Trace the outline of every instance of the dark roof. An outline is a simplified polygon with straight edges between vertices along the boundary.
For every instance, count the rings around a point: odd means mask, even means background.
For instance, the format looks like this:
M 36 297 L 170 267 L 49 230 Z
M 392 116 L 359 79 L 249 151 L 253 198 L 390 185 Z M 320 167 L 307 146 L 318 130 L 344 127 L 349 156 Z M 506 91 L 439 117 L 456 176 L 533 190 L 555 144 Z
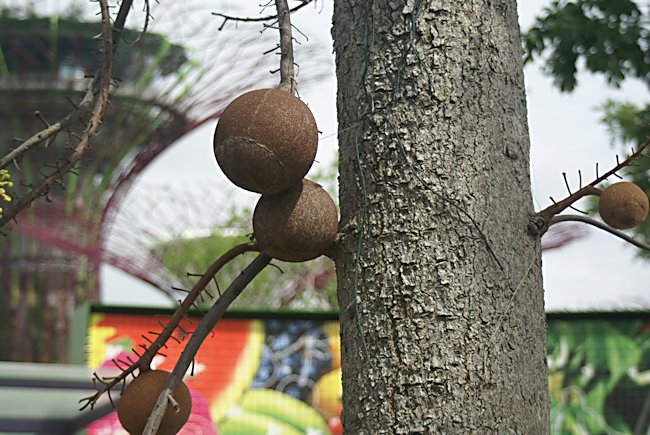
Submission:
M 100 41 L 95 37 L 101 33 L 101 22 L 85 22 L 55 17 L 43 18 L 13 18 L 0 15 L 0 76 L 8 70 L 9 74 L 44 73 L 57 74 L 62 68 L 77 67 L 86 74 L 93 74 L 101 61 Z M 128 50 L 119 50 L 113 62 L 114 76 L 124 81 L 136 80 L 154 65 L 158 75 L 164 76 L 176 71 L 188 61 L 184 48 L 178 45 L 172 44 L 162 35 L 154 33 L 145 33 L 137 44 L 131 45 L 141 36 L 139 31 L 126 29 L 123 33 L 121 45 L 129 45 Z

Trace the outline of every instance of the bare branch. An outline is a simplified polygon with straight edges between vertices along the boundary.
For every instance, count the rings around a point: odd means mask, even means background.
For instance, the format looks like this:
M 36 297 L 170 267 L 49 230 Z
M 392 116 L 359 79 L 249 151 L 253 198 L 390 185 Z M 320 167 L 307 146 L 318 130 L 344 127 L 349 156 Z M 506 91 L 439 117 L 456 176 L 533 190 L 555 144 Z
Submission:
M 603 223 L 590 217 L 578 215 L 559 215 L 552 217 L 549 226 L 558 223 L 572 221 L 582 222 L 596 227 L 622 239 L 627 242 L 643 250 L 650 251 L 650 246 L 643 243 L 623 232 L 610 227 Z
M 168 398 L 180 383 L 192 362 L 201 345 L 229 306 L 260 271 L 271 261 L 271 257 L 261 252 L 244 270 L 223 293 L 200 322 L 184 349 L 176 365 L 168 379 L 165 386 L 161 392 L 144 429 L 143 434 L 156 434 L 169 402 Z
M 596 166 L 597 177 L 592 182 L 576 191 L 560 201 L 556 202 L 538 213 L 534 218 L 535 222 L 529 228 L 537 228 L 536 232 L 541 235 L 547 230 L 554 216 L 562 212 L 584 196 L 593 195 L 599 195 L 602 191 L 595 186 L 611 176 L 615 175 L 621 169 L 627 166 L 636 159 L 642 156 L 643 151 L 650 145 L 650 137 L 638 147 L 638 149 L 621 162 L 617 155 L 617 165 L 602 175 L 598 175 L 598 166 Z
M 145 349 L 141 356 L 134 350 L 139 359 L 133 363 L 118 376 L 102 388 L 98 389 L 97 393 L 81 400 L 88 402 L 80 409 L 82 409 L 89 405 L 93 405 L 104 393 L 114 387 L 115 385 L 137 369 L 148 369 L 153 357 L 160 352 L 177 327 L 180 322 L 190 309 L 201 292 L 210 282 L 216 273 L 226 264 L 236 257 L 246 252 L 257 251 L 258 249 L 255 243 L 249 242 L 235 246 L 218 258 L 205 272 L 190 291 L 153 342 L 145 337 L 150 344 L 149 346 L 139 345 Z
M 88 90 L 77 107 L 73 111 L 58 122 L 42 130 L 26 140 L 5 156 L 0 159 L 0 169 L 4 168 L 12 162 L 16 161 L 20 156 L 36 145 L 56 135 L 56 134 L 70 126 L 73 122 L 89 114 L 95 97 L 93 91 L 100 88 L 99 82 L 103 79 L 102 74 L 96 75 L 92 85 Z M 103 27 L 102 37 L 104 41 L 104 63 L 101 68 L 105 71 L 105 65 L 107 61 L 107 51 L 108 43 L 112 43 L 112 50 L 109 50 L 111 55 L 115 54 L 125 22 L 132 4 L 132 0 L 125 0 L 121 6 L 114 24 L 111 31 L 111 38 L 106 39 L 106 26 Z M 109 25 L 110 21 L 102 12 L 102 20 L 105 25 Z
M 261 17 L 237 17 L 213 12 L 212 15 L 224 18 L 224 21 L 220 28 L 221 30 L 228 21 L 245 22 L 258 22 L 273 21 L 278 20 L 280 14 Z M 303 0 L 301 4 L 291 9 L 289 9 L 289 13 L 292 13 L 315 1 L 313 0 Z
M 116 19 L 111 29 L 109 8 L 106 0 L 99 0 L 102 22 L 103 60 L 90 88 L 84 97 L 79 107 L 61 121 L 47 128 L 26 141 L 27 147 L 23 142 L 14 152 L 14 156 L 1 160 L 5 164 L 15 161 L 17 157 L 38 143 L 50 138 L 79 117 L 95 103 L 91 111 L 92 116 L 79 143 L 74 149 L 73 153 L 68 157 L 65 164 L 59 167 L 35 186 L 10 209 L 0 217 L 0 228 L 14 219 L 19 212 L 30 205 L 37 198 L 47 193 L 51 186 L 62 179 L 68 172 L 72 171 L 77 162 L 81 159 L 85 151 L 90 147 L 92 139 L 95 137 L 102 122 L 104 110 L 108 102 L 111 80 L 113 56 L 117 48 L 125 22 L 132 4 L 132 0 L 124 0 L 121 5 Z
M 146 33 L 148 29 L 150 20 L 152 18 L 151 15 L 150 5 L 149 0 L 144 0 L 144 5 L 145 19 L 142 31 L 140 33 L 136 39 L 132 44 L 134 45 L 138 43 Z
M 40 131 L 23 142 L 5 156 L 0 159 L 0 169 L 4 168 L 28 151 L 34 146 L 52 137 L 63 130 L 69 127 L 76 120 L 89 114 L 93 100 L 92 87 L 86 93 L 83 98 L 77 109 L 72 112 L 58 122 Z
M 107 0 L 99 0 L 102 18 L 103 61 L 98 74 L 92 84 L 97 86 L 97 95 L 92 112 L 92 116 L 81 140 L 65 164 L 61 166 L 34 187 L 10 209 L 0 217 L 0 227 L 8 223 L 23 209 L 29 206 L 34 200 L 48 191 L 49 187 L 71 170 L 89 147 L 101 124 L 104 110 L 108 102 L 112 64 L 113 53 L 115 45 L 112 38 L 109 10 Z M 122 3 L 122 8 L 127 2 Z
M 122 34 L 128 14 L 132 6 L 133 0 L 123 0 L 118 11 L 117 16 L 113 25 L 112 32 L 113 53 L 114 55 L 116 51 L 121 38 Z
M 290 12 L 288 7 L 287 0 L 275 0 L 276 7 L 278 14 L 278 18 L 280 37 L 280 49 L 281 53 L 280 70 L 281 80 L 278 88 L 289 92 L 294 93 L 294 64 L 293 57 L 292 34 L 292 28 L 290 20 Z

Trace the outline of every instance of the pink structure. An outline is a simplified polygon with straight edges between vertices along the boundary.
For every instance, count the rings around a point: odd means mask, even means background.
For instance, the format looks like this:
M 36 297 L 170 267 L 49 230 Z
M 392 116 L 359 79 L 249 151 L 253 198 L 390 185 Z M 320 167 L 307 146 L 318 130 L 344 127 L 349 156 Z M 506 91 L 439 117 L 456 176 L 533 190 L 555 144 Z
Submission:
M 67 357 L 70 314 L 79 302 L 99 299 L 99 266 L 104 261 L 162 288 L 151 272 L 160 267 L 155 260 L 108 253 L 105 248 L 112 221 L 126 192 L 141 171 L 164 150 L 184 134 L 207 121 L 218 117 L 225 104 L 241 91 L 274 78 L 260 64 L 276 59 L 261 56 L 267 35 L 261 37 L 255 29 L 233 29 L 215 33 L 206 52 L 208 61 L 203 63 L 190 58 L 191 50 L 150 29 L 136 45 L 130 44 L 139 37 L 140 31 L 127 31 L 113 65 L 113 76 L 119 84 L 112 93 L 100 134 L 74 173 L 69 174 L 61 185 L 54 186 L 46 199 L 38 199 L 32 207 L 23 211 L 0 246 L 0 360 L 65 362 Z M 15 138 L 27 138 L 44 127 L 43 120 L 53 123 L 71 112 L 73 103 L 80 100 L 100 62 L 99 41 L 92 38 L 101 31 L 101 23 L 54 16 L 39 18 L 17 12 L 10 16 L 5 13 L 0 18 L 0 153 L 4 155 L 15 145 Z M 63 162 L 77 139 L 68 133 L 61 133 L 50 143 L 40 145 L 9 169 L 15 182 L 13 196 L 19 196 L 54 166 Z M 224 49 L 234 43 L 243 46 L 236 56 Z M 255 70 L 267 75 L 266 80 L 250 72 Z M 83 132 L 81 120 L 72 130 Z M 259 55 L 245 54 L 255 46 Z M 230 73 L 232 81 L 226 83 L 221 78 Z

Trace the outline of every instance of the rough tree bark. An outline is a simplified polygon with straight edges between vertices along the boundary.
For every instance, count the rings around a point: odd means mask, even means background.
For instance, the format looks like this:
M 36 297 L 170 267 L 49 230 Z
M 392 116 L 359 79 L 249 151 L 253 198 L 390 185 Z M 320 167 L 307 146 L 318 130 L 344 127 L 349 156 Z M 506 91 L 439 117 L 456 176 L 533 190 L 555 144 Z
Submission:
M 529 145 L 516 0 L 419 1 L 348 0 L 335 2 L 333 33 L 337 65 L 340 168 L 341 238 L 336 252 L 343 353 L 343 420 L 346 433 L 511 433 L 540 434 L 549 432 L 549 406 L 545 346 L 546 335 L 539 241 L 527 234 L 526 226 L 533 212 L 529 176 Z

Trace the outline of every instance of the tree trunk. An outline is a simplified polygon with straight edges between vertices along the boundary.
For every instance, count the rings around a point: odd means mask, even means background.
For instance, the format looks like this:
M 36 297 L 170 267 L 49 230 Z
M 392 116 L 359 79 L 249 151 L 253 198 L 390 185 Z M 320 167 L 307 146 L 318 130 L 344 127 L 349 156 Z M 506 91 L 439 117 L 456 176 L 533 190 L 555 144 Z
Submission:
M 333 34 L 337 61 L 340 167 L 341 237 L 336 255 L 342 340 L 343 398 L 343 422 L 346 433 L 507 433 L 540 434 L 549 432 L 549 405 L 545 345 L 546 335 L 539 240 L 527 235 L 527 224 L 533 213 L 529 174 L 529 145 L 520 43 L 515 0 L 419 1 L 335 1 Z

